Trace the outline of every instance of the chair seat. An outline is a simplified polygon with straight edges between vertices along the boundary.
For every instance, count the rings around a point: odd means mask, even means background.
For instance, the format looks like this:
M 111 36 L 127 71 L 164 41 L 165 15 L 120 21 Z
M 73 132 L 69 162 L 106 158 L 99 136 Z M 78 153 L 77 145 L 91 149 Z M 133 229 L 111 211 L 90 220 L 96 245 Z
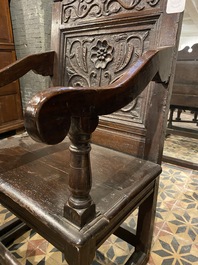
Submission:
M 91 196 L 96 205 L 96 217 L 81 229 L 69 222 L 63 215 L 64 205 L 67 200 L 69 193 L 67 189 L 69 166 L 69 140 L 67 139 L 59 145 L 53 146 L 48 146 L 35 142 L 28 137 L 13 137 L 4 145 L 5 141 L 1 141 L 0 152 L 0 195 L 2 204 L 8 208 L 20 218 L 26 220 L 29 226 L 33 228 L 59 249 L 64 252 L 67 247 L 67 242 L 72 242 L 73 245 L 83 245 L 87 238 L 94 238 L 95 246 L 97 247 L 102 244 L 109 234 L 116 229 L 139 204 L 143 198 L 147 197 L 153 191 L 155 178 L 161 173 L 161 167 L 157 164 L 99 146 L 93 144 L 91 153 L 93 184 L 92 185 Z

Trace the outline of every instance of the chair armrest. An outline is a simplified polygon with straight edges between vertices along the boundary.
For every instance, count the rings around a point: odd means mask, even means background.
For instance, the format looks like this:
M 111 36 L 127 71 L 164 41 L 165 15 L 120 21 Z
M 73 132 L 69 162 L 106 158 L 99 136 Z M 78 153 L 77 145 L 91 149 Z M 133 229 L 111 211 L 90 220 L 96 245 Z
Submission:
M 133 64 L 131 68 L 116 81 L 114 83 L 107 86 L 97 87 L 52 87 L 38 94 L 32 98 L 27 107 L 25 115 L 25 125 L 28 132 L 33 139 L 49 144 L 55 144 L 60 142 L 64 139 L 68 132 L 70 127 L 71 117 L 89 117 L 93 120 L 99 115 L 106 115 L 118 110 L 125 106 L 138 96 L 150 81 L 163 82 L 168 82 L 171 71 L 173 48 L 171 47 L 167 47 L 156 50 L 148 51 Z M 85 130 L 91 132 L 94 131 L 90 128 Z
M 18 79 L 24 75 L 29 71 L 32 70 L 38 74 L 45 76 L 52 75 L 53 71 L 54 51 L 49 51 L 51 52 L 47 52 L 38 54 L 30 55 L 13 63 L 8 66 L 7 66 L 2 69 L 0 69 L 0 87 L 1 87 L 10 83 Z

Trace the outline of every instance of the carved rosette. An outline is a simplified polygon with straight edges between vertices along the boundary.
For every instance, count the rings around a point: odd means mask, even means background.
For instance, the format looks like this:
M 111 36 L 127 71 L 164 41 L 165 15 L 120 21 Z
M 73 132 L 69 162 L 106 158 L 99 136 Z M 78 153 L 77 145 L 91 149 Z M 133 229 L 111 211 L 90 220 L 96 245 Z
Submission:
M 63 14 L 62 21 L 63 23 L 67 23 L 70 21 L 75 21 L 84 18 L 96 18 L 110 16 L 110 15 L 115 14 L 127 12 L 134 12 L 155 8 L 159 5 L 162 0 L 70 0 L 65 4 L 63 6 Z
M 84 37 L 78 36 L 80 37 L 65 36 L 65 57 L 63 69 L 65 69 L 64 76 L 64 80 L 62 80 L 63 85 L 76 87 L 77 86 L 85 87 L 90 86 L 100 86 L 112 83 L 121 76 L 132 63 L 136 61 L 138 57 L 142 55 L 146 42 L 149 37 L 149 33 L 146 29 L 145 31 L 135 32 L 128 32 L 117 34 Z M 129 113 L 131 119 L 138 119 L 139 117 L 137 109 L 134 111 L 140 104 L 140 98 L 119 112 L 123 113 Z

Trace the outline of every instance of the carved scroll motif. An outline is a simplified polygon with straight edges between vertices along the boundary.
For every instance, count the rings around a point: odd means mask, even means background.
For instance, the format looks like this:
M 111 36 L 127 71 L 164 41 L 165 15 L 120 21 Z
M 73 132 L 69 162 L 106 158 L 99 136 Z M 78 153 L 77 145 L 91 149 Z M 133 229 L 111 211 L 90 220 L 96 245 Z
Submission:
M 120 77 L 129 66 L 143 53 L 145 42 L 148 37 L 148 31 L 142 31 L 140 32 L 126 33 L 103 35 L 99 36 L 91 36 L 86 38 L 82 37 L 71 37 L 65 36 L 65 64 L 62 68 L 65 69 L 63 84 L 67 86 L 96 86 L 107 85 L 113 82 Z M 121 111 L 130 113 L 131 117 L 137 117 L 138 115 L 133 110 L 138 104 L 134 102 Z
M 70 21 L 70 20 L 75 21 L 89 16 L 93 18 L 96 17 L 109 16 L 109 15 L 123 12 L 128 11 L 140 11 L 144 9 L 153 8 L 157 5 L 159 4 L 160 0 L 70 0 L 67 4 L 63 5 L 63 17 L 62 19 L 63 23 L 66 23 Z

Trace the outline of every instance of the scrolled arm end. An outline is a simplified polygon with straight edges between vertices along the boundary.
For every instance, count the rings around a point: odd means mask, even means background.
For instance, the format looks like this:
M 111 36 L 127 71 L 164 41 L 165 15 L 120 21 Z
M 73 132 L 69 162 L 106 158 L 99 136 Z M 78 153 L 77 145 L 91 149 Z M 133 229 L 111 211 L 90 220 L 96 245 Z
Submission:
M 59 99 L 60 97 L 56 98 L 52 98 L 46 101 L 36 95 L 29 103 L 26 109 L 25 114 L 25 126 L 27 131 L 32 138 L 38 142 L 42 142 L 49 145 L 53 145 L 61 142 L 65 138 L 68 133 L 70 127 L 71 119 L 69 111 L 66 105 L 60 104 Z M 39 105 L 39 108 L 36 107 Z

